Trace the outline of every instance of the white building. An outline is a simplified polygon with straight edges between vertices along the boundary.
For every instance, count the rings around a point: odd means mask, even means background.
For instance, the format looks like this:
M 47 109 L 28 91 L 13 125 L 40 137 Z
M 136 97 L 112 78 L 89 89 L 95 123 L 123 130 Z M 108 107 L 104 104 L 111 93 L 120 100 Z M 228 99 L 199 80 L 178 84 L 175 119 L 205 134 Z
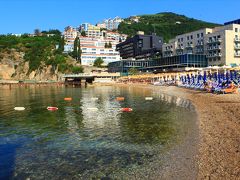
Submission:
M 163 57 L 167 57 L 185 54 L 205 54 L 208 60 L 208 64 L 212 66 L 217 65 L 229 65 L 233 66 L 240 65 L 240 24 L 228 24 L 228 25 L 212 28 L 207 28 L 192 32 L 177 36 L 176 38 L 169 41 L 170 42 L 162 46 Z
M 112 19 L 110 18 L 111 19 L 106 19 L 102 22 L 97 24 L 97 26 L 101 27 L 102 28 L 106 28 L 108 30 L 114 30 L 118 29 L 119 24 L 123 21 L 123 19 L 119 17 L 116 17 Z
M 67 45 L 71 45 L 70 46 L 74 44 L 75 37 L 76 38 L 79 34 L 79 32 L 77 31 L 78 30 L 70 26 L 69 26 L 67 27 L 66 27 L 63 33 L 65 41 L 66 46 Z
M 102 31 L 103 37 L 107 39 L 110 39 L 115 40 L 121 42 L 125 41 L 126 40 L 128 36 L 125 34 L 121 34 L 117 32 L 107 31 Z
M 102 58 L 104 62 L 103 65 L 107 65 L 108 63 L 121 60 L 119 52 L 116 51 L 116 44 L 118 44 L 120 42 L 115 40 L 109 39 L 98 38 L 84 37 L 81 36 L 80 38 L 81 50 L 82 50 L 81 61 L 82 65 L 93 66 L 95 60 L 100 57 L 101 58 Z M 105 48 L 105 44 L 107 43 L 107 44 L 111 43 L 112 47 L 110 48 Z

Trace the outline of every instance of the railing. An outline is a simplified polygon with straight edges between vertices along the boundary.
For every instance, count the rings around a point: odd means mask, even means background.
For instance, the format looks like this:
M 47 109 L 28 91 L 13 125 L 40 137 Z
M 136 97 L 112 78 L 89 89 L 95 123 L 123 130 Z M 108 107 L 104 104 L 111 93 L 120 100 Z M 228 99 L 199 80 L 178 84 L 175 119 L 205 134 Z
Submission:
M 240 42 L 240 38 L 234 38 L 235 43 L 236 42 Z
M 223 55 L 220 53 L 217 53 L 213 54 L 208 54 L 207 57 L 221 57 Z
M 215 43 L 222 42 L 222 39 L 220 38 L 216 39 L 214 39 L 207 41 L 208 44 Z
M 187 46 L 186 44 L 186 48 L 193 48 L 193 45 L 192 44 L 188 44 Z

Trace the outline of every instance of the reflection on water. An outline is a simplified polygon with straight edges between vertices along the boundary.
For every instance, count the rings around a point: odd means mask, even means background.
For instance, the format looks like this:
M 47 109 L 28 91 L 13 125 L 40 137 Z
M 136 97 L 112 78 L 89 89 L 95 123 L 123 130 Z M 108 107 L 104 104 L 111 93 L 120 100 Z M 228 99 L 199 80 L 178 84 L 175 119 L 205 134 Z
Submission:
M 90 178 L 113 177 L 117 173 L 122 172 L 126 169 L 141 167 L 145 165 L 147 161 L 153 161 L 155 157 L 163 155 L 163 152 L 178 142 L 186 135 L 193 124 L 195 114 L 192 106 L 189 101 L 179 98 L 161 94 L 155 90 L 120 87 L 113 87 L 107 86 L 83 89 L 74 88 L 52 87 L 35 87 L 28 87 L 12 88 L 11 90 L 1 89 L 0 98 L 0 178 L 10 178 L 12 177 L 22 179 L 26 178 L 45 179 L 46 177 L 51 179 L 76 178 Z M 55 112 L 50 112 L 46 110 L 46 106 L 55 106 L 59 107 L 59 111 Z M 134 111 L 130 113 L 123 113 L 119 110 L 124 107 L 131 107 Z M 19 112 L 12 110 L 16 106 L 23 106 L 27 109 L 23 112 Z M 121 96 L 125 97 L 125 101 L 121 102 L 115 100 L 116 96 Z M 73 97 L 73 102 L 65 102 L 63 97 Z M 153 101 L 145 101 L 145 97 L 154 96 Z

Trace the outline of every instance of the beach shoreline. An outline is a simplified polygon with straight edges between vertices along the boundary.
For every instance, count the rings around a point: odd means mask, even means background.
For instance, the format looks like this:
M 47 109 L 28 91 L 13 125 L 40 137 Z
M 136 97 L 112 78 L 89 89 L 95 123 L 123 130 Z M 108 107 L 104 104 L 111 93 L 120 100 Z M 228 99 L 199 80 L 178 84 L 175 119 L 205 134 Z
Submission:
M 168 95 L 179 97 L 190 100 L 195 107 L 198 117 L 197 123 L 199 130 L 199 136 L 198 151 L 196 155 L 196 161 L 198 169 L 197 175 L 197 179 L 239 179 L 240 175 L 240 123 L 239 119 L 240 115 L 240 94 L 235 94 L 219 95 L 188 89 L 171 86 L 156 86 L 144 84 L 118 84 L 118 86 L 131 86 L 145 88 L 157 89 L 158 91 Z

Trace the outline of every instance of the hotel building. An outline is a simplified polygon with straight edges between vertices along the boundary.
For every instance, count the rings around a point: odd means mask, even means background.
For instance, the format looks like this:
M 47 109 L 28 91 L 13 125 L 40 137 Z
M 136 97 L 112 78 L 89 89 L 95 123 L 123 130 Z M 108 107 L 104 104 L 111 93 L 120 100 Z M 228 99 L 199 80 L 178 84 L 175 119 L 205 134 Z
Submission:
M 208 28 L 177 36 L 176 38 L 169 41 L 169 43 L 163 45 L 162 52 L 163 50 L 163 57 L 168 57 L 180 55 L 185 54 L 202 54 L 207 56 L 208 61 L 208 65 L 232 65 L 230 66 L 240 65 L 240 24 L 228 24 L 228 25 L 217 27 L 212 29 Z
M 148 59 L 152 58 L 157 54 L 161 54 L 163 38 L 158 36 L 155 35 L 157 34 L 147 35 L 138 34 L 131 38 L 130 38 L 123 42 L 117 45 L 117 49 L 120 53 L 121 57 L 124 59 L 130 59 L 135 60 L 144 59 Z
M 114 30 L 118 29 L 119 24 L 123 21 L 123 19 L 119 17 L 116 17 L 112 19 L 110 18 L 111 19 L 107 19 L 102 22 L 97 24 L 98 27 L 105 28 L 108 30 Z
M 80 40 L 81 48 L 82 52 L 81 57 L 81 61 L 82 65 L 93 66 L 94 62 L 98 57 L 102 58 L 104 62 L 103 65 L 108 65 L 108 63 L 121 60 L 120 57 L 119 52 L 116 51 L 116 45 L 119 41 L 114 40 L 110 39 L 93 38 L 89 37 L 82 37 L 81 35 Z M 107 43 L 111 43 L 112 44 L 112 48 L 105 48 L 105 44 Z
M 206 48 L 206 53 L 208 60 L 209 65 L 228 65 L 233 66 L 240 65 L 240 25 L 238 24 L 231 24 L 220 27 L 218 27 L 214 28 L 211 34 L 207 34 L 205 44 L 207 45 Z

